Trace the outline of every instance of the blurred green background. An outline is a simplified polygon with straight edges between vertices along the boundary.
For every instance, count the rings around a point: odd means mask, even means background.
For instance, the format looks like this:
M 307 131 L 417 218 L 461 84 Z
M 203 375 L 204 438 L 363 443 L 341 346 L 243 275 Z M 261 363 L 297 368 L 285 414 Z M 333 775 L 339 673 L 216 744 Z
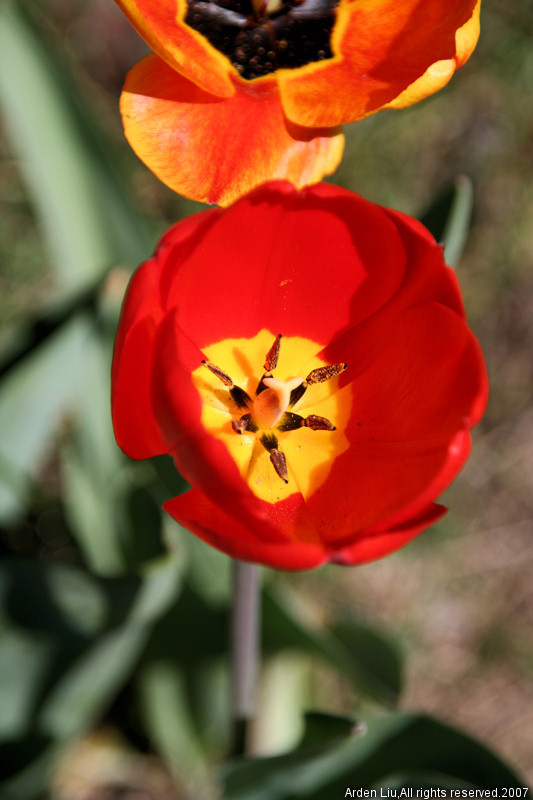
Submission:
M 185 796 L 219 797 L 209 764 L 222 760 L 228 739 L 225 658 L 229 572 L 227 559 L 203 545 L 160 513 L 160 503 L 185 487 L 164 459 L 134 464 L 123 457 L 114 443 L 109 416 L 109 364 L 118 311 L 128 276 L 169 224 L 201 207 L 173 195 L 136 159 L 123 138 L 117 103 L 125 73 L 147 50 L 112 0 L 25 0 L 0 7 L 0 263 L 0 596 L 0 761 L 6 798 L 52 797 L 56 800 L 170 800 Z M 410 110 L 384 113 L 347 128 L 347 152 L 334 181 L 378 202 L 426 219 L 437 233 L 441 231 L 458 176 L 467 176 L 474 190 L 471 227 L 458 270 L 470 322 L 483 345 L 491 380 L 491 400 L 466 468 L 443 500 L 451 509 L 446 519 L 397 554 L 357 569 L 328 568 L 290 576 L 265 571 L 264 672 L 261 688 L 262 722 L 254 734 L 256 749 L 266 755 L 294 746 L 303 729 L 302 708 L 379 719 L 367 740 L 367 761 L 348 779 L 337 764 L 338 785 L 408 785 L 471 785 L 490 786 L 472 773 L 505 781 L 489 756 L 420 717 L 388 716 L 387 709 L 431 715 L 481 740 L 531 781 L 533 777 L 532 507 L 533 501 L 533 186 L 533 8 L 527 0 L 483 0 L 481 40 L 472 58 L 441 93 Z M 265 777 L 229 772 L 224 797 L 314 797 L 291 760 L 293 787 L 285 795 L 278 786 L 254 793 Z M 384 736 L 392 752 L 398 724 L 422 760 L 398 766 L 381 754 L 377 771 L 369 769 Z M 346 736 L 350 721 L 309 718 L 306 742 Z M 316 797 L 343 796 L 331 781 Z M 431 763 L 431 752 L 452 752 L 446 763 Z M 431 783 L 430 770 L 456 783 Z M 460 753 L 470 753 L 467 767 L 458 766 Z M 282 766 L 268 762 L 269 775 Z

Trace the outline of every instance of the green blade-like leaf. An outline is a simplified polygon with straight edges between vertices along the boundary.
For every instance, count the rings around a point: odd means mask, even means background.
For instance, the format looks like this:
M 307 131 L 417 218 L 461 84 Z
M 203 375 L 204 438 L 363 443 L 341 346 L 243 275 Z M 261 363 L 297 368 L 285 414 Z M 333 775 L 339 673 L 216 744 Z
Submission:
M 2 710 L 0 717 L 0 742 L 28 735 L 31 730 L 31 722 L 32 712 L 52 661 L 53 651 L 52 643 L 27 632 L 19 631 L 3 623 L 0 627 L 0 706 Z
M 83 373 L 79 381 L 76 401 L 76 425 L 62 450 L 62 468 L 65 508 L 74 536 L 90 568 L 100 575 L 113 575 L 124 571 L 129 566 L 125 545 L 127 522 L 124 514 L 119 514 L 123 509 L 122 499 L 126 488 L 125 460 L 115 443 L 110 417 L 110 384 L 109 365 L 111 358 L 111 347 L 94 334 L 87 343 L 84 354 Z
M 125 624 L 103 636 L 77 659 L 57 684 L 46 700 L 40 715 L 38 729 L 57 739 L 64 740 L 80 734 L 95 722 L 130 675 L 141 654 L 151 632 L 152 625 L 175 601 L 180 590 L 181 580 L 181 566 L 175 558 L 169 557 L 152 567 L 148 575 L 141 584 Z
M 402 662 L 398 648 L 387 638 L 369 627 L 354 623 L 339 626 L 338 632 L 315 628 L 303 622 L 291 608 L 290 598 L 277 598 L 273 592 L 267 590 L 264 595 L 263 612 L 263 646 L 266 652 L 275 652 L 285 648 L 293 648 L 325 660 L 354 682 L 358 688 L 372 698 L 387 705 L 392 705 L 397 702 L 402 686 Z
M 452 202 L 442 235 L 442 242 L 445 247 L 444 257 L 447 264 L 455 269 L 459 262 L 466 243 L 472 214 L 473 200 L 473 188 L 471 180 L 466 176 L 462 175 L 457 177 L 454 188 L 455 190 Z
M 307 712 L 305 715 L 305 726 L 302 738 L 297 749 L 303 749 L 326 746 L 330 746 L 346 739 L 354 735 L 362 732 L 363 728 L 360 723 L 351 717 L 329 714 L 321 712 Z
M 488 749 L 470 737 L 429 717 L 405 715 L 393 715 L 369 722 L 366 735 L 349 739 L 337 746 L 326 745 L 321 747 L 295 751 L 286 755 L 267 759 L 251 759 L 228 765 L 224 772 L 226 800 L 294 800 L 298 798 L 321 800 L 325 797 L 345 797 L 347 788 L 376 790 L 378 798 L 380 787 L 389 785 L 402 786 L 490 788 L 516 787 L 525 785 L 511 769 Z
M 434 202 L 421 219 L 422 223 L 429 229 L 437 241 L 443 244 L 445 248 L 444 255 L 447 265 L 455 269 L 459 263 L 467 238 L 472 214 L 473 200 L 473 188 L 472 183 L 466 175 L 459 175 L 453 185 L 448 187 Z
M 197 737 L 197 730 L 191 715 L 186 682 L 178 662 L 167 660 L 147 661 L 142 668 L 137 682 L 142 712 L 149 738 L 177 779 L 183 782 L 188 777 L 204 772 L 206 768 L 205 758 Z
M 71 406 L 76 396 L 76 388 L 82 373 L 85 346 L 90 333 L 91 323 L 86 317 L 77 317 L 52 336 L 36 351 L 10 371 L 3 383 L 0 398 L 0 428 L 2 435 L 0 442 L 0 518 L 6 521 L 21 512 L 31 480 L 35 475 L 54 437 L 56 426 L 60 418 Z
M 68 72 L 32 27 L 17 5 L 8 0 L 0 7 L 0 103 L 6 123 L 6 129 L 39 217 L 42 221 L 61 292 L 67 292 L 86 283 L 117 261 L 127 260 L 135 265 L 146 252 L 141 233 L 143 226 L 130 207 L 127 197 L 113 177 L 111 158 L 107 159 L 91 131 L 91 112 L 82 113 L 76 96 L 79 91 L 65 76 Z
M 372 697 L 390 702 L 395 702 L 399 699 L 403 686 L 403 659 L 398 643 L 391 635 L 370 626 L 354 620 L 347 620 L 331 627 L 330 632 L 350 654 L 354 665 L 354 669 L 358 676 L 361 684 Z

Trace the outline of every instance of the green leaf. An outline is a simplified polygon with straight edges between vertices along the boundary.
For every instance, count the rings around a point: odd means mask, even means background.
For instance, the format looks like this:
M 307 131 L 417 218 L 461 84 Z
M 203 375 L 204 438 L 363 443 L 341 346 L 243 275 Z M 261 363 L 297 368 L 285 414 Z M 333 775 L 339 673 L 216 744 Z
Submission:
M 31 735 L 21 740 L 16 740 L 3 745 L 0 764 L 6 768 L 7 775 L 2 775 L 2 800 L 33 800 L 33 798 L 43 798 L 43 793 L 49 781 L 50 774 L 54 761 L 58 757 L 60 749 L 57 745 L 51 744 L 42 737 Z
M 5 1 L 0 9 L 0 101 L 12 147 L 20 160 L 20 167 L 43 225 L 56 272 L 58 289 L 64 294 L 91 281 L 107 267 L 125 259 L 135 264 L 146 252 L 140 233 L 143 227 L 131 208 L 127 196 L 114 178 L 112 158 L 107 158 L 94 135 L 93 123 L 96 113 L 83 110 L 77 99 L 79 91 L 67 78 L 69 71 L 45 44 L 42 32 L 37 33 L 15 3 Z
M 64 740 L 79 734 L 90 727 L 96 721 L 131 674 L 142 652 L 150 634 L 152 625 L 176 600 L 181 584 L 181 567 L 176 559 L 169 557 L 160 563 L 152 566 L 148 575 L 141 583 L 131 609 L 123 626 L 101 637 L 77 659 L 62 677 L 47 698 L 40 715 L 38 725 L 40 730 L 54 738 Z
M 402 663 L 398 648 L 389 638 L 366 626 L 353 622 L 347 623 L 330 632 L 324 629 L 315 628 L 303 622 L 292 609 L 289 597 L 278 598 L 271 590 L 265 590 L 263 602 L 263 648 L 268 654 L 284 648 L 293 648 L 320 658 L 333 666 L 355 683 L 358 688 L 374 699 L 387 705 L 392 705 L 397 702 L 402 686 Z
M 398 701 L 403 687 L 403 659 L 397 640 L 386 633 L 377 629 L 353 620 L 348 620 L 330 627 L 331 633 L 351 655 L 356 673 L 361 684 L 369 695 L 375 699 L 394 703 Z
M 305 749 L 320 746 L 329 746 L 362 731 L 361 724 L 351 717 L 336 715 L 313 711 L 305 713 L 305 726 L 303 735 L 297 749 Z
M 228 619 L 226 610 L 208 602 L 189 585 L 185 585 L 179 599 L 157 623 L 154 627 L 142 661 L 142 667 L 148 670 L 143 687 L 144 696 L 157 694 L 157 701 L 161 704 L 162 686 L 155 686 L 153 674 L 165 674 L 166 689 L 175 705 L 183 703 L 181 714 L 190 721 L 191 743 L 196 740 L 203 747 L 219 755 L 227 749 L 229 720 L 227 673 Z M 153 731 L 162 749 L 163 727 L 165 732 L 165 757 L 171 747 L 172 727 L 159 716 L 150 718 Z M 181 693 L 182 684 L 185 688 L 185 698 Z M 179 669 L 179 675 L 172 673 Z M 169 763 L 175 763 L 177 756 Z
M 124 543 L 127 527 L 123 501 L 127 486 L 124 458 L 116 445 L 111 424 L 109 363 L 111 358 L 110 347 L 94 334 L 86 343 L 83 364 L 83 372 L 77 388 L 76 406 L 76 424 L 62 450 L 62 474 L 66 515 L 78 544 L 90 568 L 99 575 L 111 575 L 123 572 L 129 565 Z
M 198 739 L 198 732 L 192 717 L 185 677 L 177 662 L 168 660 L 149 661 L 142 666 L 137 682 L 141 710 L 149 738 L 176 778 L 181 781 L 206 769 L 205 757 Z
M 231 592 L 231 560 L 225 554 L 206 544 L 184 528 L 181 528 L 186 544 L 186 550 L 188 558 L 188 572 L 189 580 L 195 591 L 203 596 L 206 600 L 218 604 L 229 604 Z
M 33 711 L 47 676 L 54 653 L 52 643 L 30 633 L 11 629 L 3 624 L 0 628 L 0 706 L 2 710 L 0 717 L 0 741 L 21 738 L 30 733 Z
M 347 788 L 374 789 L 379 797 L 379 787 L 393 784 L 397 787 L 410 785 L 439 788 L 448 786 L 486 788 L 516 787 L 525 785 L 511 769 L 480 743 L 460 732 L 429 717 L 398 714 L 370 721 L 366 735 L 349 739 L 336 746 L 328 745 L 300 750 L 278 757 L 263 759 L 248 759 L 228 765 L 224 770 L 225 800 L 294 800 L 298 798 L 321 800 L 325 797 L 345 797 Z
M 66 515 L 71 525 L 73 534 L 91 570 L 101 575 L 117 575 L 129 569 L 138 569 L 144 562 L 163 555 L 165 551 L 161 534 L 161 503 L 154 498 L 162 489 L 155 485 L 154 471 L 145 463 L 135 464 L 123 455 L 116 444 L 111 421 L 110 406 L 111 387 L 110 382 L 111 343 L 95 333 L 87 343 L 84 361 L 83 377 L 80 382 L 76 408 L 76 422 L 62 449 L 62 473 Z
M 104 276 L 102 275 L 95 280 L 92 285 L 64 300 L 54 303 L 48 308 L 37 312 L 12 325 L 7 333 L 2 329 L 0 339 L 0 379 L 4 378 L 10 371 L 44 343 L 64 325 L 73 319 L 76 315 L 93 310 L 97 303 L 103 288 Z
M 84 317 L 77 317 L 52 336 L 36 351 L 11 370 L 3 382 L 0 397 L 0 427 L 2 434 L 0 441 L 0 479 L 1 517 L 3 521 L 8 521 L 21 512 L 31 483 L 55 435 L 55 429 L 60 418 L 71 406 L 76 396 L 76 387 L 82 374 L 85 347 L 90 329 L 90 321 Z
M 472 214 L 473 200 L 473 188 L 471 180 L 466 176 L 462 175 L 457 177 L 455 184 L 453 200 L 442 235 L 442 241 L 445 247 L 444 257 L 447 264 L 455 269 L 459 262 L 466 243 Z
M 434 202 L 421 219 L 422 223 L 428 228 L 438 242 L 442 243 L 445 247 L 444 256 L 447 264 L 453 268 L 457 266 L 462 254 L 467 238 L 471 220 L 473 201 L 473 188 L 470 179 L 464 175 L 459 175 L 453 185 L 447 188 Z

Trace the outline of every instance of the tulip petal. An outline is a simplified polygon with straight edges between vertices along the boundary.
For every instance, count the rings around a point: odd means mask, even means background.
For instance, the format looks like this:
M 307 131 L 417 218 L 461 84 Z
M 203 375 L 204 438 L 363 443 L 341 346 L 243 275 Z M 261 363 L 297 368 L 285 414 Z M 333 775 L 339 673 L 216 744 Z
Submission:
M 285 523 L 286 535 L 273 539 L 261 535 L 266 525 L 260 518 L 257 525 L 250 527 L 250 521 L 240 518 L 229 503 L 224 507 L 217 505 L 201 491 L 195 488 L 166 502 L 164 508 L 174 519 L 194 533 L 207 543 L 240 560 L 262 563 L 275 568 L 289 570 L 303 570 L 319 566 L 327 561 L 327 554 L 321 544 L 298 539 L 297 533 L 307 534 L 312 523 L 300 496 L 294 495 L 294 501 L 274 506 L 264 503 L 264 513 L 275 519 L 276 528 L 280 529 L 280 520 Z M 262 504 L 258 499 L 257 506 L 260 513 Z
M 391 102 L 387 104 L 386 108 L 400 109 L 414 104 L 424 99 L 439 90 L 449 81 L 456 69 L 462 66 L 473 52 L 479 37 L 480 29 L 479 19 L 481 0 L 478 1 L 472 17 L 456 32 L 456 55 L 454 59 L 438 61 L 431 65 L 421 77 L 414 82 Z
M 466 459 L 470 445 L 470 438 L 467 432 L 486 404 L 487 390 L 486 377 L 479 346 L 462 319 L 448 309 L 433 303 L 416 306 L 406 312 L 390 333 L 388 345 L 370 367 L 339 392 L 353 394 L 353 407 L 350 423 L 344 431 L 352 446 L 336 458 L 334 466 L 319 492 L 307 498 L 308 507 L 318 529 L 331 540 L 331 530 L 336 531 L 339 539 L 359 530 L 372 529 L 381 520 L 388 520 L 398 513 L 415 515 L 436 498 L 455 476 Z M 333 494 L 337 498 L 333 505 L 326 500 Z
M 137 271 L 127 290 L 121 314 L 122 323 L 118 331 L 115 343 L 112 372 L 112 411 L 114 428 L 118 444 L 130 457 L 138 459 L 146 458 L 166 452 L 153 411 L 150 390 L 150 385 L 155 334 L 164 314 L 160 296 L 160 285 L 168 255 L 172 250 L 176 259 L 184 256 L 192 245 L 220 212 L 212 210 L 194 216 L 171 228 L 162 239 L 154 256 L 142 265 Z
M 280 70 L 277 74 L 284 109 L 288 118 L 301 125 L 316 126 L 329 126 L 361 119 L 394 102 L 403 94 L 403 105 L 408 105 L 442 87 L 449 79 L 455 68 L 465 61 L 477 42 L 478 28 L 479 0 L 459 0 L 451 3 L 446 0 L 359 0 L 340 4 L 332 42 L 335 59 L 312 63 L 298 70 Z
M 366 563 L 394 552 L 407 544 L 420 533 L 435 523 L 446 513 L 447 509 L 439 504 L 432 504 L 423 512 L 415 518 L 383 533 L 371 534 L 335 552 L 330 561 L 334 563 L 347 566 Z
M 235 94 L 225 101 L 206 92 L 173 70 L 157 56 L 148 56 L 136 65 L 128 74 L 121 100 L 121 109 L 126 137 L 136 153 L 159 178 L 176 192 L 196 200 L 226 205 L 256 186 L 269 179 L 288 179 L 298 188 L 313 183 L 335 170 L 340 160 L 344 144 L 344 137 L 338 128 L 302 128 L 285 120 L 274 80 L 252 87 L 244 87 L 239 83 Z
M 348 191 L 326 184 L 310 187 L 298 193 L 291 185 L 279 183 L 259 188 L 220 215 L 201 245 L 175 273 L 174 281 L 167 287 L 168 294 L 176 298 L 187 296 L 190 302 L 179 307 L 179 325 L 201 348 L 223 338 L 252 337 L 265 327 L 275 334 L 305 337 L 322 345 L 371 316 L 392 299 L 404 279 L 407 262 L 405 250 L 397 228 L 381 208 Z M 217 265 L 210 271 L 208 283 L 204 278 L 206 264 Z M 433 244 L 437 256 L 442 252 Z
M 221 97 L 231 97 L 235 91 L 230 75 L 233 70 L 229 61 L 225 56 L 210 45 L 205 38 L 182 22 L 187 9 L 186 0 L 116 0 L 130 21 L 154 52 L 160 56 L 173 70 L 185 75 L 205 90 Z
M 437 245 L 432 235 L 417 221 L 399 212 L 383 209 L 394 225 L 403 247 L 402 257 L 407 260 L 401 287 L 390 301 L 384 303 L 377 314 L 371 314 L 361 325 L 361 320 L 332 340 L 320 355 L 326 361 L 334 363 L 344 360 L 347 353 L 356 352 L 358 356 L 356 363 L 350 364 L 350 372 L 344 376 L 344 382 L 354 379 L 371 365 L 390 340 L 390 333 L 405 310 L 414 304 L 434 300 L 454 311 L 464 320 L 465 315 L 459 286 L 456 275 L 450 268 L 443 268 L 443 249 L 441 245 Z

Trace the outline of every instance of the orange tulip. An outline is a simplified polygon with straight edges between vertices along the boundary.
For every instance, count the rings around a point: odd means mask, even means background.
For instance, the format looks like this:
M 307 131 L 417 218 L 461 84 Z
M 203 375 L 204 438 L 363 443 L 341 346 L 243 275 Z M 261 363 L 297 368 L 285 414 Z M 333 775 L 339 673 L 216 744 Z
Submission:
M 299 187 L 316 182 L 336 169 L 342 154 L 344 139 L 340 125 L 367 117 L 380 109 L 407 107 L 440 89 L 469 57 L 479 37 L 479 0 L 156 0 L 116 0 L 154 52 L 129 71 L 121 104 L 126 137 L 137 154 L 163 182 L 179 193 L 194 199 L 226 205 L 266 180 L 283 177 Z

